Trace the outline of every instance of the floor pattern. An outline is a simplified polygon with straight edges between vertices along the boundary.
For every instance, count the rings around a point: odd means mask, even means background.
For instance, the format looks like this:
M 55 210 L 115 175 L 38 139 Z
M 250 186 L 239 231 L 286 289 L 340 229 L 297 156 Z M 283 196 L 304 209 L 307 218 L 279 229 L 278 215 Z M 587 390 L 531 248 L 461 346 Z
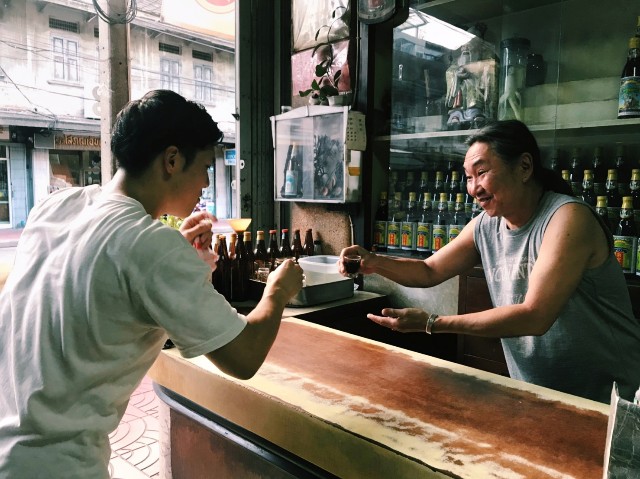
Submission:
M 145 377 L 130 399 L 127 409 L 117 429 L 109 436 L 112 450 L 109 468 L 110 478 L 115 479 L 138 479 L 159 478 L 159 436 L 158 409 L 160 402 L 153 390 L 151 378 Z

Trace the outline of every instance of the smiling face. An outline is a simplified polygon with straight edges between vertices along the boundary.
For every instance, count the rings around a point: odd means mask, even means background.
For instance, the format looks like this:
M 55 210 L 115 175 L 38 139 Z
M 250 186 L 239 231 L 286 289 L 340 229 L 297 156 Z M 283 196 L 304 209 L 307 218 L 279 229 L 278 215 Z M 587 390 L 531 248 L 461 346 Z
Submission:
M 518 215 L 520 208 L 523 192 L 523 177 L 521 173 L 520 160 L 513 166 L 508 164 L 497 155 L 487 143 L 477 142 L 470 146 L 465 157 L 464 165 L 468 193 L 478 199 L 479 203 L 489 216 L 501 216 L 507 218 Z

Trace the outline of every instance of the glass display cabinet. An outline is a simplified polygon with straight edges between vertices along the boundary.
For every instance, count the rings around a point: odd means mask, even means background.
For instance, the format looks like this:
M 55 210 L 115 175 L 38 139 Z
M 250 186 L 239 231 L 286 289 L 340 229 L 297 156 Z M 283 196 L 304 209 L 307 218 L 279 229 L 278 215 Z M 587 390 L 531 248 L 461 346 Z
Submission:
M 336 107 L 319 105 L 305 106 L 271 117 L 274 148 L 274 166 L 275 183 L 274 200 L 279 201 L 338 203 L 360 201 L 360 155 L 358 138 L 354 138 L 354 131 L 352 127 L 355 111 L 351 115 L 348 106 Z
M 613 0 L 604 7 L 596 0 L 435 0 L 424 2 L 411 1 L 408 20 L 393 29 L 388 133 L 374 136 L 374 147 L 378 157 L 388 157 L 389 169 L 388 184 L 373 184 L 374 203 L 380 191 L 387 191 L 392 202 L 395 192 L 401 192 L 404 203 L 413 191 L 419 201 L 422 191 L 437 193 L 436 178 L 442 177 L 445 192 L 449 193 L 454 170 L 461 181 L 466 137 L 489 120 L 515 118 L 524 121 L 534 133 L 540 145 L 544 165 L 559 170 L 573 170 L 576 181 L 581 181 L 582 172 L 593 167 L 595 156 L 603 166 L 598 170 L 618 169 L 619 190 L 624 193 L 629 191 L 630 169 L 639 167 L 640 149 L 640 118 L 618 119 L 618 97 L 621 73 L 627 58 L 630 37 L 635 34 L 640 7 L 635 0 Z M 604 193 L 606 178 L 595 178 L 596 193 Z

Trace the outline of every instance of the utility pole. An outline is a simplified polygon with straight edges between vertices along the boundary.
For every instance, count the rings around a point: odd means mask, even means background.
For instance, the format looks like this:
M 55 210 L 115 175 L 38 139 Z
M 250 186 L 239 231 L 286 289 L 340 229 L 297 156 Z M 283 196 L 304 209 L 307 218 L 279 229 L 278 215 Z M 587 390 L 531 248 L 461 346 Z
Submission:
M 116 170 L 115 160 L 112 156 L 110 147 L 111 129 L 117 114 L 130 99 L 129 27 L 129 23 L 131 16 L 127 11 L 127 0 L 98 0 L 98 4 L 101 10 L 97 12 L 99 17 L 99 50 L 100 72 L 100 97 L 101 121 L 100 125 L 102 185 L 106 184 L 112 177 Z

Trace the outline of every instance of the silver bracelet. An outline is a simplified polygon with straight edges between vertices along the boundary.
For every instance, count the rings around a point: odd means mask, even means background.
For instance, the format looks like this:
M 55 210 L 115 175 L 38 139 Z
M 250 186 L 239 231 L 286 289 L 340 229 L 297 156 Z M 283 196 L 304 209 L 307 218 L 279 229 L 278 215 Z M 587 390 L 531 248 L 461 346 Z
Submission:
M 438 314 L 433 313 L 431 314 L 430 314 L 427 320 L 426 327 L 426 333 L 430 335 L 432 334 L 433 327 L 435 323 L 439 318 Z

